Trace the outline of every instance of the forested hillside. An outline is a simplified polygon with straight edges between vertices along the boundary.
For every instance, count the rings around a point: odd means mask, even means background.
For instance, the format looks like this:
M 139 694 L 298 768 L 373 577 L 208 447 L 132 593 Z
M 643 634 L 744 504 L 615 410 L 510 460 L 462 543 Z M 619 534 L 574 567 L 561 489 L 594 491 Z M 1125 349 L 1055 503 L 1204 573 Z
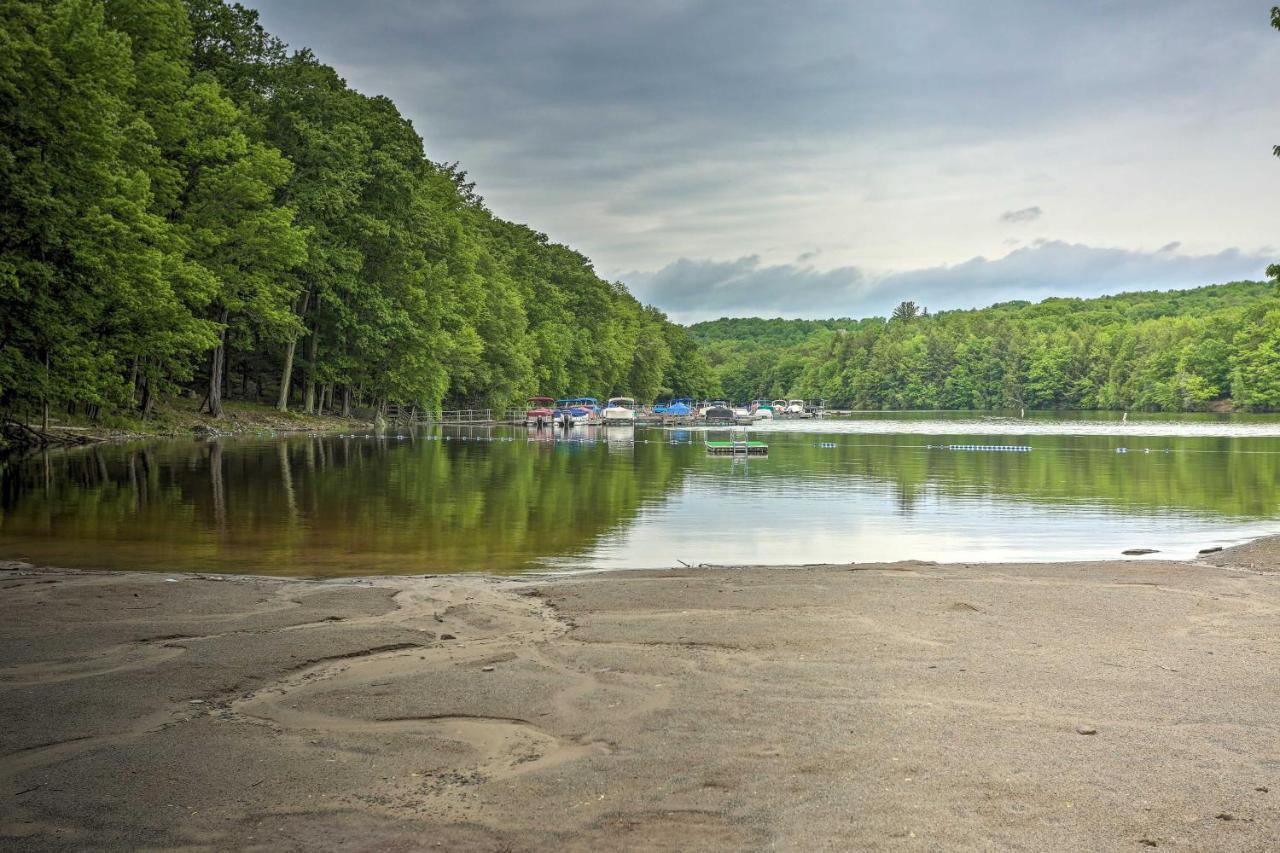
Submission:
M 494 217 L 457 166 L 432 162 L 413 127 L 387 98 L 362 96 L 307 50 L 293 51 L 261 28 L 254 12 L 216 0 L 14 0 L 0 6 L 0 416 L 29 416 L 48 407 L 84 412 L 147 411 L 159 395 L 184 392 L 199 396 L 216 416 L 226 396 L 339 412 L 390 401 L 428 406 L 472 404 L 500 408 L 530 393 L 704 393 L 709 376 L 685 330 L 595 273 L 589 260 L 530 228 Z
M 1140 409 L 1166 411 L 1201 410 L 1230 403 L 1243 410 L 1280 411 L 1280 294 L 1275 283 L 1242 282 L 1183 291 L 1131 293 L 1094 299 L 1052 298 L 1039 303 L 1010 302 L 983 309 L 924 314 L 907 302 L 889 319 L 810 321 L 725 319 L 693 325 L 689 330 L 710 362 L 724 393 L 735 400 L 785 396 L 824 398 L 830 407 L 979 409 L 1030 408 Z

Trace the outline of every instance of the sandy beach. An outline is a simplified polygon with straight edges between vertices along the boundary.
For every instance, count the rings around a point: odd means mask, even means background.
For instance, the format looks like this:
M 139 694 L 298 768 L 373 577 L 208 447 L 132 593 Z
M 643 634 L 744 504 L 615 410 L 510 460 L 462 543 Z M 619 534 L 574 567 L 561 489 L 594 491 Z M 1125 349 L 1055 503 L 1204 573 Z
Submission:
M 1273 850 L 1280 845 L 1280 546 L 1271 540 L 1189 563 L 1137 561 L 1012 565 L 892 564 L 626 572 L 509 579 L 475 576 L 387 577 L 316 581 L 209 575 L 76 572 L 5 563 L 0 580 L 0 849 L 510 850 Z

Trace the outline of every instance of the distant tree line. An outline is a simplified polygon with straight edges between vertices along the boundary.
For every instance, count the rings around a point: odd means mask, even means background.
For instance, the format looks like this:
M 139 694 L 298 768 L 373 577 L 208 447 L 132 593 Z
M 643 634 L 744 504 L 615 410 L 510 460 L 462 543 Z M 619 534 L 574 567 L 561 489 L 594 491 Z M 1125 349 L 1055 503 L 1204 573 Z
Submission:
M 887 319 L 809 321 L 726 319 L 693 325 L 690 331 L 709 360 L 724 394 L 734 399 L 789 397 L 824 398 L 829 406 L 875 409 L 948 409 L 1055 408 L 1193 411 L 1230 406 L 1253 411 L 1280 411 L 1280 296 L 1274 283 L 1241 282 L 1182 291 L 1132 293 L 1092 299 L 1054 298 L 1038 303 L 1010 302 L 978 310 L 926 313 L 906 301 Z
M 532 393 L 702 394 L 709 390 L 710 372 L 684 329 L 595 273 L 588 259 L 527 227 L 494 217 L 457 165 L 431 162 L 415 129 L 388 98 L 361 96 L 307 50 L 292 52 L 260 26 L 255 12 L 217 0 L 13 0 L 0 5 L 0 415 L 54 408 L 148 412 L 159 395 L 195 393 L 214 416 L 230 396 L 297 408 L 342 412 L 390 401 L 431 407 L 468 404 L 500 408 Z

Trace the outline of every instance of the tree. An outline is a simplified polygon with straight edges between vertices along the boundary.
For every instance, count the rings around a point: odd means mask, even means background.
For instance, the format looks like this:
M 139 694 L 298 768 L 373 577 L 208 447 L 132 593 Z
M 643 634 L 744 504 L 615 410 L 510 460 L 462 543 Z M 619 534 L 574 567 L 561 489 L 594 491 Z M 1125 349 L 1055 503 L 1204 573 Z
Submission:
M 108 26 L 100 3 L 89 0 L 50 2 L 9 2 L 0 7 L 0 209 L 0 399 L 6 412 L 21 403 L 39 402 L 46 425 L 53 400 L 76 400 L 96 409 L 126 402 L 128 363 L 150 348 L 160 357 L 207 343 L 207 330 L 188 322 L 171 284 L 184 273 L 173 260 L 170 226 L 152 211 L 153 198 L 146 166 L 156 160 L 153 131 L 129 101 L 136 82 L 128 38 Z
M 903 322 L 909 322 L 919 316 L 919 309 L 914 301 L 903 301 L 892 311 L 892 319 Z

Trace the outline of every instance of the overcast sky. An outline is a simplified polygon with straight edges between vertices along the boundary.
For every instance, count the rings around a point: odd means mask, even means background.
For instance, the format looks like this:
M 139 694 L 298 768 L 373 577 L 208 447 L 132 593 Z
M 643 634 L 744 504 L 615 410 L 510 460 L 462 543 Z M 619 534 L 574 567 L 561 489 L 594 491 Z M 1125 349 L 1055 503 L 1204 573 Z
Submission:
M 1280 133 L 1274 83 L 1280 79 L 1280 34 L 1269 27 L 1269 3 L 1234 0 L 937 2 L 584 0 L 250 0 L 269 30 L 294 47 L 310 46 L 361 92 L 389 95 L 422 133 L 432 160 L 461 161 L 496 214 L 528 224 L 592 257 L 597 269 L 683 322 L 727 315 L 817 317 L 880 314 L 904 298 L 938 309 L 1022 298 L 1186 286 L 1260 276 L 1274 254 L 1280 161 L 1269 154 Z

